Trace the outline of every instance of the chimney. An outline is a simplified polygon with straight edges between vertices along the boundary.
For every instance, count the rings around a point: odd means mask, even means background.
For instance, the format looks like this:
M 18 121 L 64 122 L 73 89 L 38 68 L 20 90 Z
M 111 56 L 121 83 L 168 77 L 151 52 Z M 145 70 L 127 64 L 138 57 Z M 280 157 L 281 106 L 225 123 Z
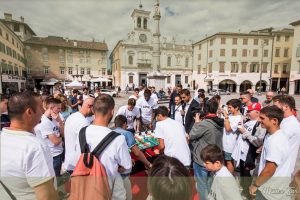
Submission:
M 4 16 L 5 20 L 10 21 L 12 20 L 12 14 L 10 13 L 4 13 Z
M 22 16 L 21 15 L 20 19 L 23 24 L 24 22 L 24 17 Z
M 74 41 L 74 47 L 77 47 L 77 43 L 78 42 Z

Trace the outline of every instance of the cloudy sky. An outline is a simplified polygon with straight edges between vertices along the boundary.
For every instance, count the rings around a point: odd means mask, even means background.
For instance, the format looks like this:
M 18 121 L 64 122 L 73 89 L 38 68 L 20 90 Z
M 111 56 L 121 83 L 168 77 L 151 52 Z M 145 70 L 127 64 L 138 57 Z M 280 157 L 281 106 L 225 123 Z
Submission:
M 280 28 L 289 27 L 289 23 L 300 19 L 300 0 L 160 0 L 162 17 L 161 22 L 161 33 L 169 39 L 175 37 L 177 41 L 198 41 L 204 38 L 206 34 L 209 35 L 219 32 L 227 32 L 231 31 L 236 32 L 248 32 L 252 30 L 270 27 Z M 4 18 L 3 13 L 8 12 L 13 14 L 13 19 L 19 20 L 20 15 L 24 17 L 26 23 L 28 23 L 38 36 L 46 36 L 51 35 L 67 37 L 71 39 L 86 40 L 106 41 L 110 50 L 113 49 L 118 40 L 126 38 L 128 32 L 132 31 L 133 23 L 130 16 L 134 8 L 138 7 L 140 0 L 0 0 L 0 18 Z M 153 12 L 155 0 L 141 0 L 144 9 Z

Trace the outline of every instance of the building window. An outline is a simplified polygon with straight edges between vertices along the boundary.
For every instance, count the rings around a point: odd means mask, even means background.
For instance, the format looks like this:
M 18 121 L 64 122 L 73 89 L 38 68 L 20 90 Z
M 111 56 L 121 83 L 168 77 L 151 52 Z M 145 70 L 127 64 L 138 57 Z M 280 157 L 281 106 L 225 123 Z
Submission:
M 300 46 L 298 47 L 297 48 L 296 53 L 296 57 L 300 57 Z
M 276 37 L 276 41 L 280 41 L 280 35 L 277 35 Z
M 102 74 L 104 77 L 106 73 L 106 69 L 104 67 L 102 70 Z
M 9 36 L 7 32 L 6 34 L 6 40 L 10 41 L 9 40 Z
M 82 65 L 85 61 L 85 59 L 84 58 L 80 58 L 80 63 L 82 63 Z
M 187 68 L 189 65 L 189 58 L 186 58 L 185 61 L 185 67 Z
M 133 56 L 131 54 L 128 58 L 128 61 L 130 65 L 133 64 Z
M 137 19 L 137 27 L 140 28 L 141 28 L 141 18 L 139 16 Z
M 27 66 L 26 70 L 28 75 L 32 74 L 31 73 L 32 66 L 28 65 L 30 66 Z
M 48 74 L 49 72 L 49 67 L 48 66 L 44 66 L 44 74 Z
M 2 36 L 2 29 L 0 27 L 0 36 Z
M 200 74 L 201 72 L 201 65 L 198 65 L 198 69 L 197 73 Z
M 80 68 L 81 75 L 84 75 L 85 73 L 85 68 Z
M 235 45 L 237 44 L 237 38 L 233 38 L 232 40 L 232 44 Z
M 73 69 L 74 68 L 70 67 L 68 69 L 68 74 L 72 75 L 73 73 Z
M 44 62 L 48 62 L 48 49 L 46 48 L 42 48 L 42 58 Z
M 287 64 L 283 64 L 282 71 L 283 74 L 286 74 L 287 72 Z
M 219 65 L 219 71 L 220 73 L 224 73 L 225 71 L 225 62 L 220 62 Z
M 275 57 L 280 57 L 280 48 L 276 48 L 275 53 Z
M 209 53 L 209 54 L 210 59 L 213 55 L 213 50 L 210 50 Z
M 243 39 L 243 45 L 247 45 L 248 43 L 248 39 Z
M 267 45 L 269 44 L 269 40 L 268 39 L 264 39 L 264 44 Z
M 241 63 L 242 67 L 241 72 L 247 72 L 247 62 L 243 62 Z
M 220 49 L 220 56 L 225 56 L 225 49 Z
M 188 84 L 188 76 L 185 76 L 185 84 Z
M 278 72 L 278 65 L 277 63 L 274 67 L 274 73 L 277 74 Z
M 268 57 L 268 50 L 264 50 L 264 57 Z
M 204 67 L 202 73 L 205 74 L 207 73 L 207 69 L 208 68 Z
M 268 63 L 263 63 L 262 67 L 262 71 L 263 73 L 267 73 L 267 69 Z
M 59 62 L 62 64 L 64 64 L 64 55 L 59 55 Z
M 167 61 L 167 66 L 170 67 L 171 65 L 171 56 L 168 56 Z
M 243 49 L 242 53 L 242 57 L 247 57 L 247 49 Z
M 287 48 L 285 48 L 284 51 L 284 57 L 288 57 L 288 53 L 289 49 Z
M 210 46 L 214 45 L 213 44 L 213 40 L 210 40 Z
M 255 63 L 251 63 L 250 66 L 250 73 L 255 73 L 257 70 L 257 65 L 259 64 Z
M 19 24 L 15 23 L 17 24 L 14 24 L 14 32 L 20 32 L 20 28 Z
M 198 54 L 198 60 L 201 60 L 201 54 Z
M 133 76 L 131 75 L 129 75 L 129 83 L 132 84 L 133 82 Z
M 226 38 L 221 38 L 221 44 L 226 44 Z
M 91 59 L 91 56 L 87 56 L 86 59 L 86 63 L 90 63 Z
M 232 56 L 235 57 L 237 56 L 237 49 L 232 49 Z
M 201 50 L 201 44 L 199 44 L 198 49 Z
M 237 73 L 239 69 L 238 70 L 239 66 L 238 68 L 238 63 L 236 62 L 232 62 L 231 65 L 231 73 Z
M 61 75 L 65 74 L 65 68 L 64 67 L 60 67 L 60 73 Z
M 253 45 L 254 43 L 254 45 L 258 45 L 258 39 L 254 39 Z
M 91 73 L 91 68 L 87 68 L 87 75 L 90 75 Z
M 12 38 L 12 43 L 14 46 L 15 41 L 14 43 L 14 38 Z
M 285 36 L 285 42 L 288 42 L 290 37 L 291 36 Z
M 258 51 L 259 50 L 255 49 L 253 51 L 253 57 L 257 57 L 258 55 Z
M 208 66 L 208 73 L 212 73 L 212 63 L 209 63 Z
M 300 73 L 300 61 L 298 61 L 298 73 Z
M 15 66 L 14 69 L 14 75 L 17 76 L 19 75 L 19 70 L 17 66 Z
M 147 20 L 148 19 L 144 18 L 144 24 L 143 22 L 144 29 L 147 29 Z
M 169 76 L 167 76 L 167 84 L 170 84 L 171 82 L 171 77 Z

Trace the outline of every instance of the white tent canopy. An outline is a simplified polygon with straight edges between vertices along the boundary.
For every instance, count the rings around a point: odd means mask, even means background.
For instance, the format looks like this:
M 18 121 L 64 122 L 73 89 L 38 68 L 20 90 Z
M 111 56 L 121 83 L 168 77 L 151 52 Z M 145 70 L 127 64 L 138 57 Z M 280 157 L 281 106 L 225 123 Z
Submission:
M 50 80 L 46 81 L 40 82 L 41 85 L 48 85 L 52 86 L 59 82 L 57 79 L 51 78 Z
M 65 85 L 67 87 L 83 87 L 83 84 L 77 81 L 72 81 L 72 82 Z
M 91 79 L 90 82 L 111 82 L 111 80 L 106 78 L 98 77 L 100 78 Z

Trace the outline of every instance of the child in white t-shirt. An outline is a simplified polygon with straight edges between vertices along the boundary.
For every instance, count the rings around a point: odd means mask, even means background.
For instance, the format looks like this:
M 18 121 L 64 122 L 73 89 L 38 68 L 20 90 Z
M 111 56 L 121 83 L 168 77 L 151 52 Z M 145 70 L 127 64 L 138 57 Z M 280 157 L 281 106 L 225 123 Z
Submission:
M 204 162 L 204 164 L 207 170 L 210 171 L 214 173 L 212 185 L 208 197 L 209 200 L 226 200 L 231 199 L 238 200 L 242 200 L 238 185 L 234 177 L 224 165 L 224 158 L 222 150 L 216 145 L 211 144 L 202 149 L 201 154 L 201 158 Z

